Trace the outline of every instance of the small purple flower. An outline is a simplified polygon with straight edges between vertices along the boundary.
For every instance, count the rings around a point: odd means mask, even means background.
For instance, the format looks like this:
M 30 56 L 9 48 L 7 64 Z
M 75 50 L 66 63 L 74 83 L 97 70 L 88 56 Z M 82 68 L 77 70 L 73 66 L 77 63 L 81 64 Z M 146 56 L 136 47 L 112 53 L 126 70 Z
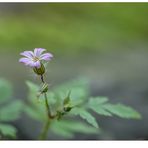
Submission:
M 25 57 L 21 58 L 20 58 L 19 62 L 23 63 L 27 66 L 31 67 L 32 68 L 40 68 L 41 66 L 41 62 L 44 61 L 50 61 L 53 56 L 51 53 L 47 53 L 41 54 L 47 49 L 40 48 L 36 48 L 35 47 L 34 52 L 30 51 L 25 51 L 19 54 Z

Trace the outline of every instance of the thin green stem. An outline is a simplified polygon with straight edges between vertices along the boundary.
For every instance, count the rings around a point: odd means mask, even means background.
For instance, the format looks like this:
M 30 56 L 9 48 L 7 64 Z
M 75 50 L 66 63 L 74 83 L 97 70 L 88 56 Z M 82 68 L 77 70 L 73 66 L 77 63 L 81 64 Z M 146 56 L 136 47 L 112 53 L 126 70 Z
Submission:
M 48 103 L 47 94 L 45 93 L 44 92 L 45 102 L 47 112 L 48 118 L 52 118 L 50 111 L 50 108 Z
M 40 140 L 46 140 L 48 133 L 49 128 L 50 126 L 50 122 L 49 117 L 45 124 L 41 133 L 39 137 Z
M 45 140 L 47 137 L 50 124 L 50 117 L 52 117 L 50 112 L 50 108 L 48 102 L 48 100 L 46 92 L 44 93 L 45 103 L 47 114 L 47 120 L 40 135 L 39 138 L 41 140 Z M 41 75 L 41 79 L 42 83 L 45 83 L 43 75 Z
M 50 117 L 51 116 L 50 112 L 50 108 L 48 102 L 48 100 L 46 92 L 44 93 L 45 103 L 45 104 L 47 112 L 48 117 Z M 43 75 L 41 75 L 41 79 L 42 83 L 45 83 Z
M 43 75 L 41 75 L 41 79 L 42 83 L 45 83 Z

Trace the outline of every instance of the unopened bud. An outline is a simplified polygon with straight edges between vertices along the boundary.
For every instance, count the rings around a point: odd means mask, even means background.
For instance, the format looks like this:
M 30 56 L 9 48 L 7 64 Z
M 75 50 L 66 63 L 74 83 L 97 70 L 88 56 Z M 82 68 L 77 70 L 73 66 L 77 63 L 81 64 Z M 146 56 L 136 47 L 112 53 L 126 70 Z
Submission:
M 45 68 L 43 64 L 41 62 L 41 67 L 39 68 L 35 67 L 33 68 L 34 72 L 38 75 L 43 75 L 45 72 Z
M 48 84 L 46 83 L 44 83 L 41 88 L 40 91 L 42 93 L 46 93 L 48 90 Z
M 71 111 L 72 107 L 64 107 L 64 111 L 67 112 Z

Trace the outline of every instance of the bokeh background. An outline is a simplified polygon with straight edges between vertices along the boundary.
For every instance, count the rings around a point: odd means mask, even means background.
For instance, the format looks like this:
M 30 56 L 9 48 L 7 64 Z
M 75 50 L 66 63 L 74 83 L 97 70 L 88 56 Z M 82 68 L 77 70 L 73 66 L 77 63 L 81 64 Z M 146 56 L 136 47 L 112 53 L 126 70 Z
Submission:
M 74 139 L 90 139 L 113 140 L 139 140 L 148 139 L 148 16 L 148 3 L 0 3 L 0 76 L 9 80 L 14 85 L 14 98 L 25 100 L 27 93 L 27 88 L 25 84 L 25 80 L 31 80 L 36 81 L 37 78 L 34 78 L 33 73 L 17 61 L 20 57 L 19 53 L 25 50 L 31 50 L 38 46 L 46 49 L 50 52 L 54 54 L 54 58 L 48 66 L 48 74 L 47 79 L 53 86 L 80 76 L 88 77 L 90 80 L 91 95 L 96 96 L 96 95 L 109 97 L 111 102 L 120 102 L 131 106 L 137 110 L 142 114 L 142 120 L 129 120 L 116 118 L 102 117 L 98 117 L 98 121 L 103 130 L 102 134 L 98 136 L 84 135 L 76 135 Z M 14 124 L 18 129 L 18 139 L 35 139 L 36 134 L 31 132 L 31 128 L 34 128 L 34 122 L 25 121 L 24 116 Z M 56 139 L 58 138 L 51 135 L 49 139 Z

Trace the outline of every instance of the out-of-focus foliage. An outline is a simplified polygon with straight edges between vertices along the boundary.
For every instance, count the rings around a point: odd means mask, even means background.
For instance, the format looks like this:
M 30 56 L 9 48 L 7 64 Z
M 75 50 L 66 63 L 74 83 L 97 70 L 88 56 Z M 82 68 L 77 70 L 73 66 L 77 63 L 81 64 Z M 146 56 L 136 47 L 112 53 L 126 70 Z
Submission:
M 98 134 L 100 133 L 100 129 L 94 114 L 90 112 L 90 109 L 100 115 L 110 116 L 115 115 L 124 118 L 138 119 L 141 118 L 140 114 L 136 111 L 130 107 L 128 107 L 122 104 L 113 104 L 109 103 L 107 98 L 103 97 L 91 97 L 90 99 L 89 95 L 88 82 L 84 79 L 80 79 L 78 80 L 74 80 L 56 87 L 50 90 L 47 94 L 49 103 L 53 114 L 60 113 L 62 113 L 58 117 L 60 118 L 54 119 L 51 123 L 50 131 L 54 132 L 54 133 L 67 138 L 72 138 L 74 135 L 74 133 L 94 134 Z M 29 101 L 25 108 L 25 112 L 32 118 L 41 122 L 44 122 L 46 119 L 46 113 L 45 109 L 44 98 L 41 96 L 38 100 L 36 95 L 39 89 L 39 87 L 31 82 L 27 80 L 27 84 L 29 88 L 29 92 L 28 101 Z M 78 119 L 76 121 L 74 116 L 75 116 L 79 115 L 82 119 L 82 120 Z M 84 123 L 85 120 L 88 124 Z M 63 110 L 64 107 L 64 112 Z
M 0 13 L 6 17 L 1 17 L 0 22 L 0 40 L 1 48 L 6 49 L 14 49 L 18 50 L 25 49 L 30 49 L 36 47 L 42 47 L 54 50 L 54 52 L 60 53 L 66 51 L 66 53 L 75 53 L 87 51 L 93 51 L 118 50 L 123 49 L 120 47 L 131 45 L 137 41 L 140 42 L 138 43 L 147 41 L 147 37 L 148 31 L 147 27 L 148 25 L 147 17 L 148 13 L 148 4 L 146 3 L 83 3 L 49 3 L 47 4 L 15 4 L 11 5 L 7 4 L 6 10 Z
M 12 136 L 10 137 L 15 138 L 16 137 L 17 129 L 13 126 L 9 124 L 4 124 L 0 123 L 0 131 L 2 135 L 7 136 Z M 1 139 L 1 138 L 0 137 L 0 139 Z
M 2 139 L 5 136 L 9 136 L 13 138 L 17 137 L 16 136 L 17 129 L 14 126 L 10 125 L 9 121 L 10 122 L 13 121 L 19 118 L 20 116 L 21 110 L 23 105 L 21 101 L 19 100 L 11 100 L 12 98 L 12 87 L 10 83 L 6 80 L 4 79 L 0 79 L 0 138 L 2 135 Z
M 7 81 L 3 79 L 0 79 L 0 104 L 4 103 L 5 102 L 10 99 L 10 98 L 12 94 L 12 88 L 11 84 Z
M 68 119 L 66 120 L 63 119 L 59 121 L 54 121 L 51 126 L 51 131 L 58 135 L 62 136 L 66 138 L 72 138 L 74 137 L 74 133 L 90 134 L 98 134 L 99 130 L 97 130 L 93 127 L 92 127 L 85 123 L 81 121 L 77 120 L 77 121 Z

